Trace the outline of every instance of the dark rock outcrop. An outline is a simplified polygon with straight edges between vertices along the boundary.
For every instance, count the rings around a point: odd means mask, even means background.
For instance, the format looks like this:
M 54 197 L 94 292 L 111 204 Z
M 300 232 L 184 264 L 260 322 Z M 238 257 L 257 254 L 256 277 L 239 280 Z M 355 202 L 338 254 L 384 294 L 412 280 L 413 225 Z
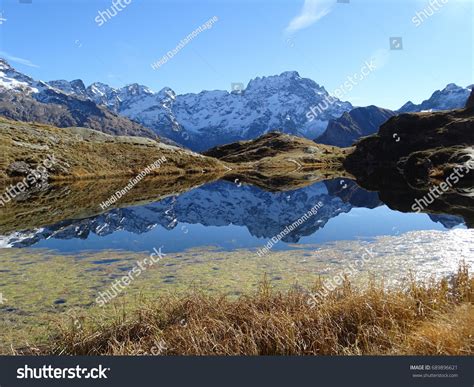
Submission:
M 345 164 L 348 170 L 353 171 L 359 176 L 365 171 L 367 175 L 375 168 L 392 167 L 402 160 L 407 158 L 415 152 L 435 150 L 441 148 L 451 148 L 466 147 L 474 144 L 474 113 L 467 109 L 453 111 L 429 113 L 403 114 L 392 118 L 383 125 L 377 134 L 363 138 L 356 144 L 356 149 L 347 159 Z
M 436 197 L 436 200 L 423 208 L 423 212 L 439 214 L 450 214 L 462 216 L 470 227 L 474 227 L 474 204 L 473 200 L 474 174 L 471 167 L 474 154 L 474 109 L 463 109 L 445 112 L 404 114 L 392 118 L 381 127 L 378 134 L 363 138 L 357 143 L 354 152 L 348 156 L 344 162 L 345 169 L 353 174 L 362 187 L 379 192 L 380 199 L 391 208 L 405 212 L 413 212 L 416 201 L 429 195 Z M 433 191 L 449 180 L 448 184 L 441 194 L 434 196 Z M 461 176 L 452 177 L 457 170 Z
M 314 140 L 316 143 L 346 147 L 353 145 L 355 141 L 362 137 L 376 133 L 379 129 L 379 127 L 395 114 L 392 110 L 384 109 L 371 105 L 373 106 L 355 108 L 349 112 L 344 113 L 340 118 L 329 121 L 326 131 L 320 136 Z
M 473 89 L 466 104 L 466 108 L 469 109 L 470 109 L 474 108 L 474 87 Z

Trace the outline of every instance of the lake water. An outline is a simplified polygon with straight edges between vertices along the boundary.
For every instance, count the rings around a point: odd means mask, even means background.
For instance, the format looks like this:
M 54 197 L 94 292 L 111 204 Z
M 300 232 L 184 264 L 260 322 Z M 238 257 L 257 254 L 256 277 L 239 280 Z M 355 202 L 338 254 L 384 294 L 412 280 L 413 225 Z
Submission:
M 199 184 L 176 193 L 171 190 L 162 195 L 163 186 L 154 182 L 145 192 L 155 189 L 158 193 L 144 199 L 141 193 L 132 191 L 120 207 L 103 212 L 98 205 L 111 194 L 104 183 L 75 187 L 62 186 L 19 200 L 5 208 L 0 224 L 0 292 L 7 301 L 0 305 L 0 325 L 9 324 L 9 340 L 13 331 L 24 332 L 19 327 L 43 326 L 52 315 L 77 307 L 97 307 L 95 298 L 156 248 L 167 255 L 143 273 L 120 296 L 172 294 L 194 290 L 225 293 L 231 296 L 254 290 L 265 276 L 277 288 L 286 289 L 296 285 L 309 288 L 316 278 L 329 278 L 342 272 L 369 250 L 371 259 L 351 273 L 351 281 L 362 284 L 372 273 L 384 279 L 388 285 L 404 282 L 411 271 L 419 278 L 448 275 L 456 270 L 461 260 L 474 264 L 474 231 L 466 228 L 462 217 L 450 215 L 429 215 L 421 213 L 402 213 L 391 209 L 381 202 L 377 193 L 363 190 L 354 181 L 337 179 L 315 183 L 299 189 L 282 192 L 269 192 L 255 186 L 226 181 Z M 288 226 L 293 224 L 319 203 L 317 214 L 308 217 L 273 246 L 268 254 L 259 257 L 256 252 Z
M 396 236 L 409 231 L 422 230 L 445 230 L 466 228 L 461 217 L 398 212 L 390 209 L 379 200 L 377 193 L 364 191 L 351 181 L 345 179 L 341 185 L 334 180 L 314 184 L 297 190 L 282 192 L 269 192 L 253 186 L 223 181 L 209 183 L 179 195 L 172 195 L 160 201 L 114 209 L 98 215 L 81 219 L 64 219 L 54 224 L 43 224 L 27 230 L 18 229 L 0 238 L 1 247 L 19 247 L 47 248 L 67 253 L 73 253 L 88 250 L 120 249 L 134 251 L 146 251 L 158 246 L 169 252 L 180 252 L 191 248 L 213 246 L 229 251 L 241 248 L 260 248 L 269 240 L 300 218 L 319 202 L 321 207 L 316 214 L 305 221 L 272 248 L 276 250 L 289 249 L 326 242 L 365 239 L 388 235 Z

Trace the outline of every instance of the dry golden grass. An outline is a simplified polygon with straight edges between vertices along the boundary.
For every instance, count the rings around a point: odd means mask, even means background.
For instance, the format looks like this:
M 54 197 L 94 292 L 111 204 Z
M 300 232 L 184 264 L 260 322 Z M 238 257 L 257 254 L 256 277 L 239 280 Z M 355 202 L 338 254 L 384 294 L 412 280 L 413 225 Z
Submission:
M 223 173 L 226 169 L 220 161 L 203 156 L 184 149 L 174 147 L 146 138 L 134 137 L 112 136 L 85 128 L 58 128 L 47 125 L 13 121 L 0 117 L 0 182 L 4 180 L 8 182 L 12 177 L 8 172 L 9 167 L 15 162 L 25 162 L 32 170 L 41 164 L 48 155 L 54 155 L 56 161 L 49 171 L 49 180 L 71 180 L 130 177 L 134 177 L 152 163 L 164 157 L 166 161 L 148 175 L 173 175 L 200 174 L 204 172 Z M 21 179 L 25 176 L 17 177 L 12 178 Z
M 81 319 L 82 329 L 77 329 L 71 321 L 63 321 L 47 347 L 28 349 L 22 353 L 89 355 L 159 354 L 164 355 L 330 355 L 435 354 L 466 355 L 474 353 L 474 315 L 473 298 L 474 281 L 465 264 L 461 264 L 457 274 L 448 279 L 421 284 L 411 280 L 407 288 L 386 290 L 382 283 L 372 282 L 364 289 L 355 289 L 347 279 L 340 288 L 333 291 L 313 308 L 308 301 L 308 294 L 297 288 L 284 293 L 273 292 L 265 280 L 257 293 L 235 299 L 194 294 L 179 299 L 168 297 L 152 301 L 142 301 L 133 313 L 125 313 L 124 309 L 116 308 L 114 317 L 96 315 Z M 313 290 L 317 291 L 321 286 L 320 281 Z

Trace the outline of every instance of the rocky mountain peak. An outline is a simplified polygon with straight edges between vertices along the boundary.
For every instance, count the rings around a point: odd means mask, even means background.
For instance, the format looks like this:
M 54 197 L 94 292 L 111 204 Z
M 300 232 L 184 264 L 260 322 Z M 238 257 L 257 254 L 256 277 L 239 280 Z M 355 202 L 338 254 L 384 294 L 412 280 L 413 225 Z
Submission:
M 463 108 L 471 92 L 472 86 L 464 88 L 452 83 L 451 83 L 441 90 L 438 90 L 433 93 L 429 99 L 425 100 L 420 105 L 413 104 L 411 101 L 402 106 L 399 110 L 399 112 L 404 113 L 427 111 L 437 111 L 458 109 Z
M 194 150 L 201 151 L 215 146 L 240 140 L 245 140 L 257 137 L 272 130 L 279 130 L 286 133 L 297 134 L 304 137 L 313 138 L 324 130 L 329 119 L 336 118 L 353 107 L 350 103 L 337 100 L 327 108 L 317 120 L 310 122 L 306 116 L 310 108 L 322 102 L 328 95 L 326 90 L 310 79 L 301 77 L 297 71 L 287 71 L 278 75 L 259 77 L 251 80 L 244 91 L 231 93 L 223 90 L 214 90 L 178 95 L 168 86 L 156 93 L 147 87 L 139 84 L 132 84 L 117 90 L 101 83 L 94 83 L 87 88 L 87 96 L 97 104 L 106 106 L 116 113 L 134 120 L 152 129 L 160 136 L 169 138 Z
M 2 58 L 0 58 L 0 70 L 13 70 L 13 69 L 9 64 L 7 61 Z
M 141 85 L 137 83 L 133 83 L 133 84 L 128 85 L 120 89 L 122 95 L 123 94 L 127 94 L 130 96 L 146 95 L 150 95 L 153 94 L 153 91 L 147 87 L 143 85 Z

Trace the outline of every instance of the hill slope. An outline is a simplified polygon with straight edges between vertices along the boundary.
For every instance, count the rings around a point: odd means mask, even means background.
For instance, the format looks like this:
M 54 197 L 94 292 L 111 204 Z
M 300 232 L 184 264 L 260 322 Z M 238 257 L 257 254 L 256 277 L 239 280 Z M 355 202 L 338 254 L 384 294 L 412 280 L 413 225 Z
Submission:
M 345 112 L 341 117 L 330 121 L 326 130 L 322 135 L 315 139 L 316 143 L 333 145 L 341 147 L 347 147 L 353 145 L 355 141 L 361 137 L 377 133 L 381 124 L 382 124 L 395 114 L 393 111 L 377 107 L 373 106 L 355 108 L 349 112 Z
M 158 168 L 149 175 L 201 173 L 208 171 L 220 171 L 226 170 L 221 162 L 189 151 L 146 138 L 123 136 L 113 136 L 89 129 L 76 127 L 68 128 L 59 128 L 46 125 L 18 122 L 0 118 L 0 146 L 3 156 L 0 160 L 0 178 L 7 179 L 24 177 L 40 165 L 49 155 L 53 155 L 56 161 L 50 169 L 49 174 L 49 179 L 73 179 L 128 176 L 136 175 L 149 165 L 163 157 L 167 160 Z

